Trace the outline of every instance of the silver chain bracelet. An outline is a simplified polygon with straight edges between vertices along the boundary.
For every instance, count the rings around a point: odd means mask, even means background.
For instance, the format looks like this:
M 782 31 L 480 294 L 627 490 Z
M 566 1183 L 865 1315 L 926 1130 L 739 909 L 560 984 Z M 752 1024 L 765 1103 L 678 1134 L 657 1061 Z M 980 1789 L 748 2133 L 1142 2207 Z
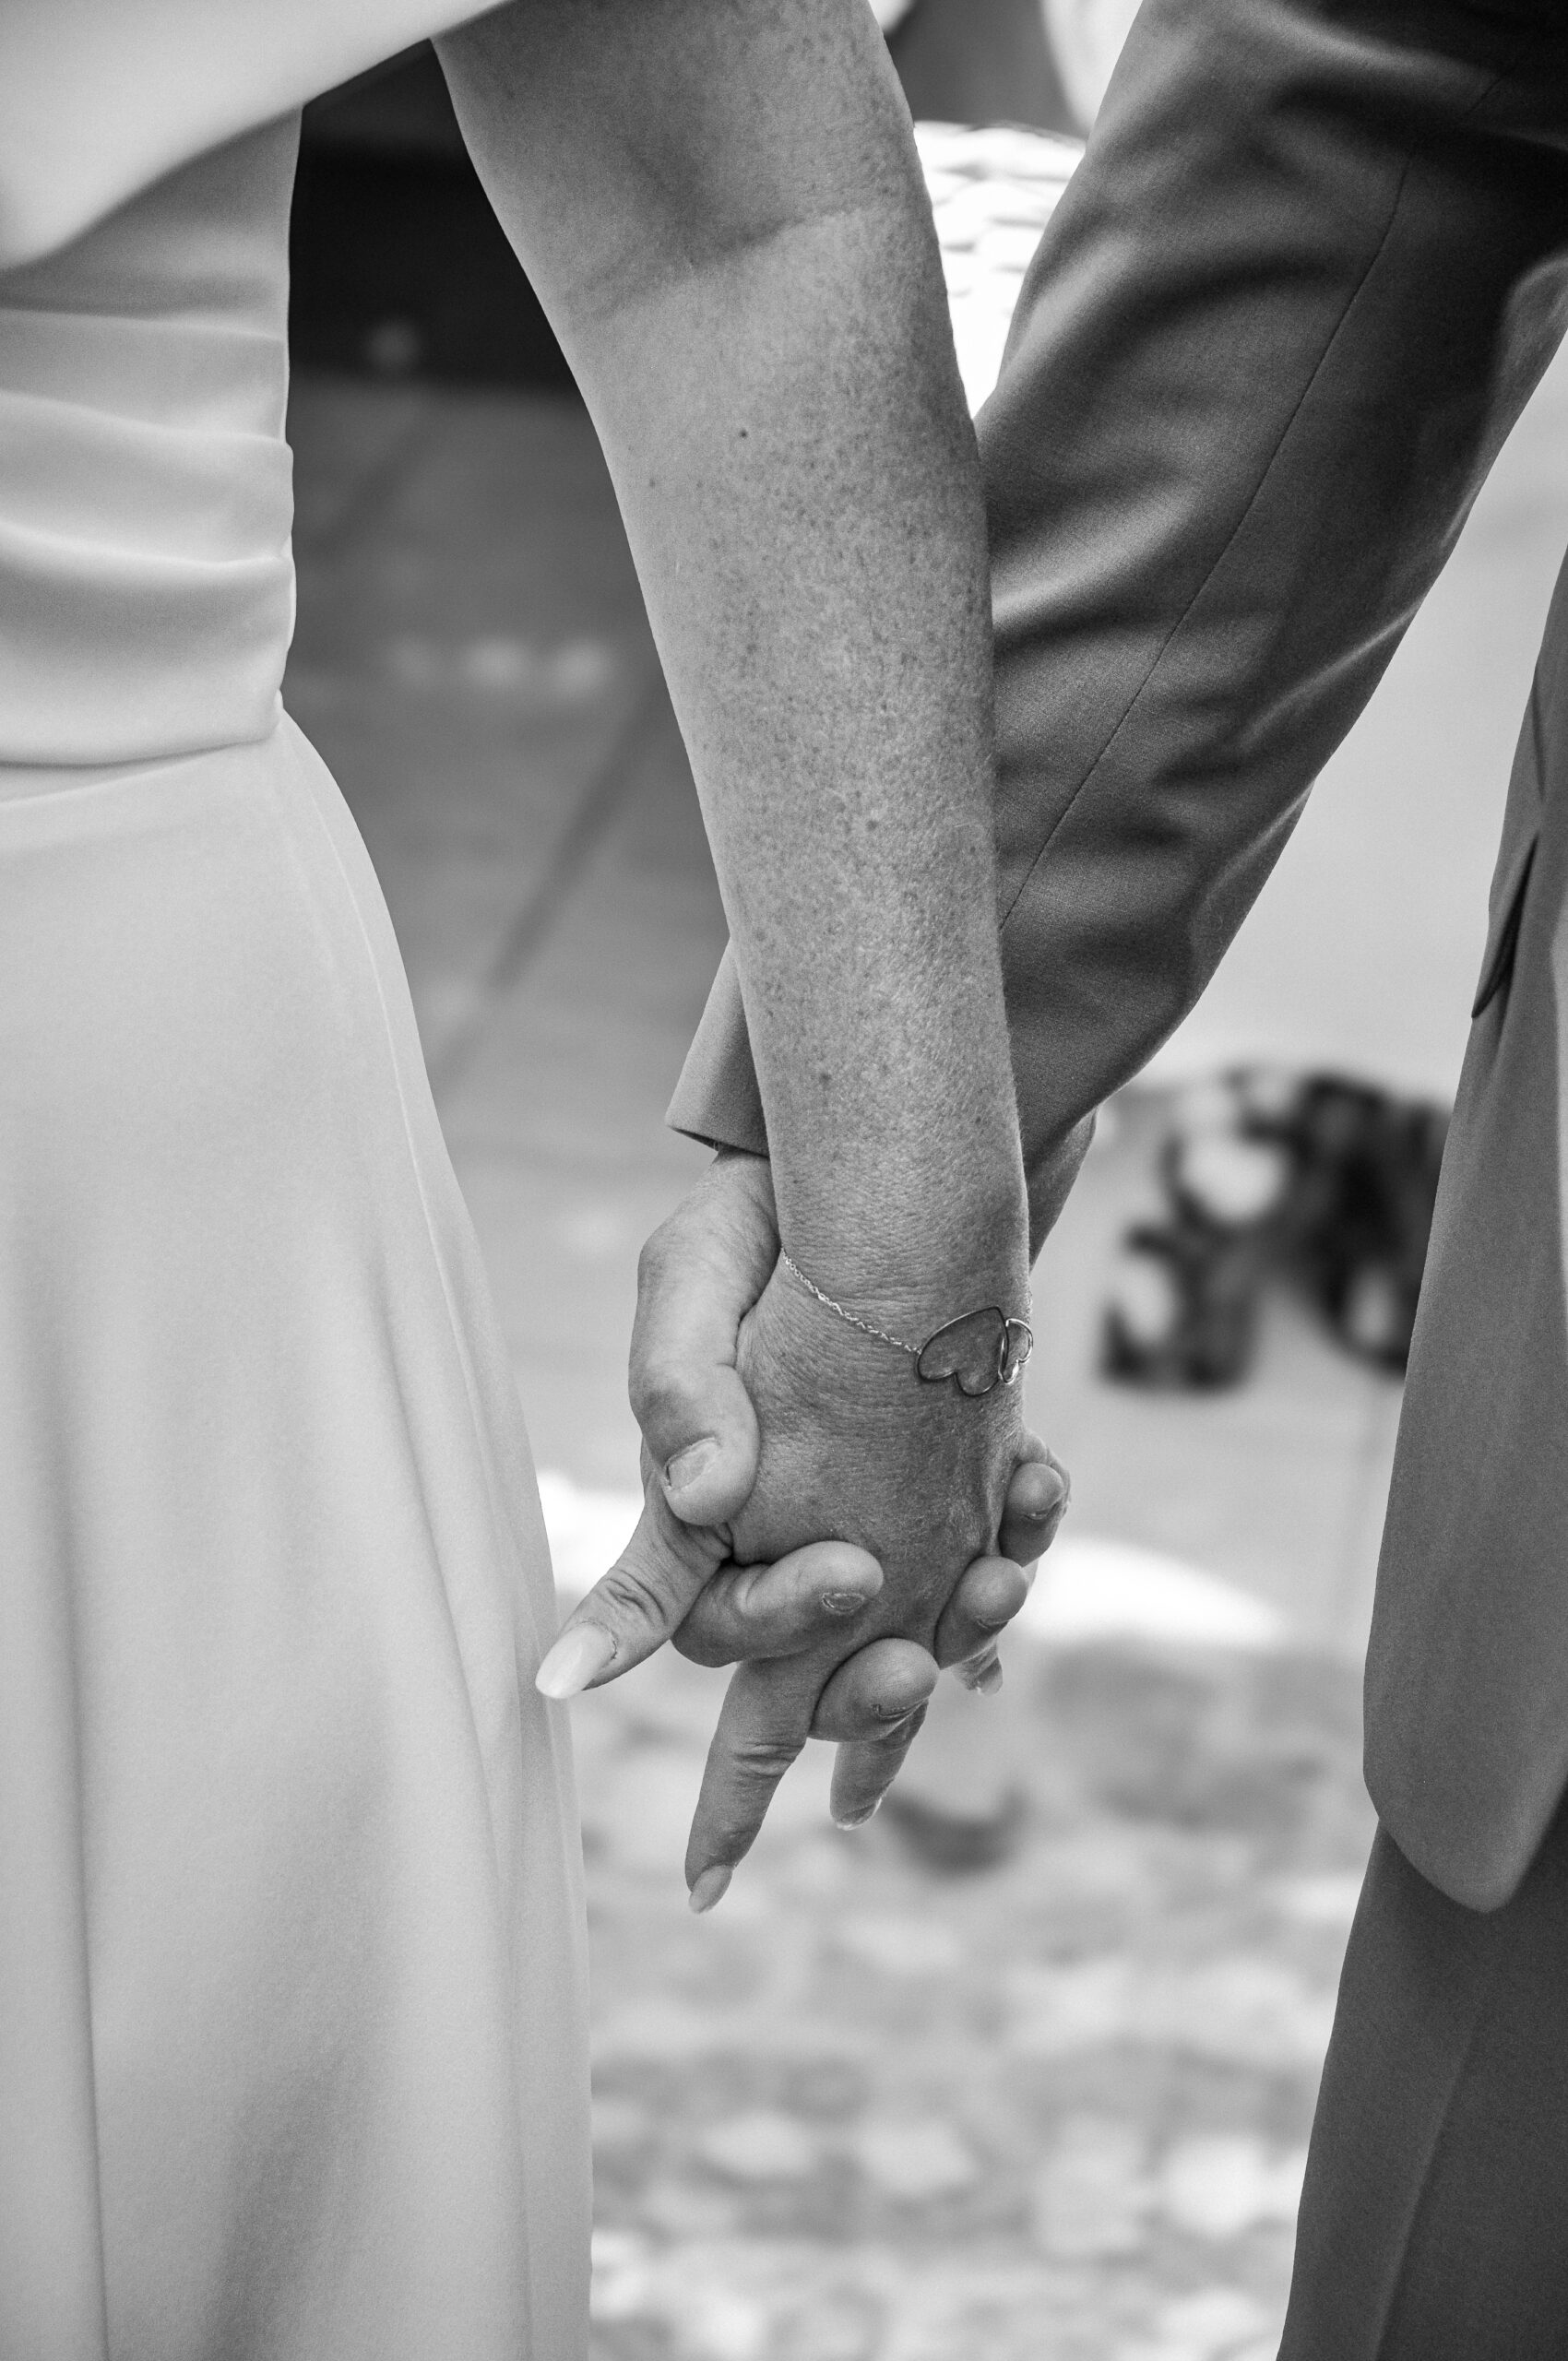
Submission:
M 953 1379 L 966 1396 L 977 1397 L 1016 1382 L 1033 1348 L 1033 1331 L 1026 1320 L 1007 1315 L 997 1306 L 981 1307 L 943 1325 L 919 1346 L 862 1318 L 821 1289 L 781 1247 L 779 1260 L 797 1281 L 820 1303 L 860 1332 L 897 1348 L 914 1358 L 918 1378 L 932 1384 Z

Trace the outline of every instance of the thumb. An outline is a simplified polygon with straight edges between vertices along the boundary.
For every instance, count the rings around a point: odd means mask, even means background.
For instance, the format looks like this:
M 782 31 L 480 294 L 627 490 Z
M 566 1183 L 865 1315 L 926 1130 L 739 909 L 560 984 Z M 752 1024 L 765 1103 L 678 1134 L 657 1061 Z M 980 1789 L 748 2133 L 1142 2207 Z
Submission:
M 630 1355 L 629 1396 L 667 1505 L 681 1522 L 700 1525 L 725 1525 L 739 1513 L 755 1483 L 760 1444 L 754 1410 L 735 1366 L 740 1327 L 771 1274 L 778 1250 L 767 1170 L 761 1159 L 738 1157 L 719 1161 L 650 1239 L 639 1262 L 638 1301 Z
M 662 1646 L 684 1619 L 697 1596 L 729 1556 L 726 1533 L 686 1525 L 673 1515 L 657 1488 L 648 1488 L 639 1523 L 618 1560 L 578 1603 L 538 1668 L 535 1686 L 547 1697 L 565 1699 L 620 1676 Z
M 748 1393 L 734 1369 L 713 1363 L 702 1366 L 694 1358 L 679 1368 L 667 1367 L 656 1382 L 656 1391 L 643 1394 L 637 1412 L 656 1484 L 666 1504 L 679 1521 L 698 1527 L 726 1525 L 738 1515 L 755 1485 L 759 1455 L 757 1421 Z

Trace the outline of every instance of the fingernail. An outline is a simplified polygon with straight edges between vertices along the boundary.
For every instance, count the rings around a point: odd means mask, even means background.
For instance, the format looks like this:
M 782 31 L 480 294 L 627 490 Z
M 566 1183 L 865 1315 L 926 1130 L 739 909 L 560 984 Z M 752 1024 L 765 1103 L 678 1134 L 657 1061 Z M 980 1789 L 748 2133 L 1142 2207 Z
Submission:
M 821 1603 L 825 1611 L 835 1616 L 847 1616 L 860 1612 L 868 1602 L 865 1595 L 857 1591 L 840 1591 L 822 1594 Z
M 689 1891 L 689 1907 L 695 1915 L 704 1915 L 712 1909 L 727 1892 L 732 1878 L 732 1868 L 717 1864 L 701 1872 Z
M 849 1831 L 864 1826 L 875 1814 L 880 1808 L 882 1799 L 879 1796 L 870 1806 L 855 1814 L 837 1813 L 833 1815 L 835 1825 L 841 1830 Z
M 1004 1672 L 1000 1663 L 992 1663 L 974 1681 L 973 1688 L 976 1692 L 988 1696 L 996 1693 L 1004 1686 Z
M 552 1699 L 564 1700 L 580 1693 L 612 1659 L 616 1645 L 611 1632 L 597 1624 L 584 1623 L 561 1635 L 545 1655 L 537 1672 L 535 1686 L 540 1692 Z
M 719 1444 L 712 1438 L 704 1438 L 684 1449 L 670 1460 L 663 1472 L 667 1488 L 671 1493 L 685 1490 L 701 1476 L 719 1455 Z

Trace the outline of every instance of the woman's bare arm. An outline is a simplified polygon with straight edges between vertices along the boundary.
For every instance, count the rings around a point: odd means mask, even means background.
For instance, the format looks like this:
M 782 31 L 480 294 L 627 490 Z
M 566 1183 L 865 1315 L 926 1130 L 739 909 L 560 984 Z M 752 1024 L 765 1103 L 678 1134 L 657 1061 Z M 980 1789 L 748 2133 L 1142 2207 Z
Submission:
M 1022 1307 L 1027 1258 L 1024 1192 L 1000 979 L 992 852 L 989 589 L 977 460 L 955 364 L 934 239 L 906 112 L 864 0 L 517 0 L 439 45 L 471 153 L 577 374 L 608 457 L 707 821 L 734 941 L 767 1121 L 781 1237 L 815 1283 L 881 1326 L 913 1339 L 979 1304 Z M 930 1646 L 958 1577 L 992 1544 L 1021 1434 L 1016 1389 L 975 1400 L 919 1382 L 908 1356 L 845 1323 L 778 1268 L 742 1328 L 736 1362 L 761 1429 L 758 1483 L 727 1536 L 740 1561 L 766 1561 L 830 1535 L 872 1551 L 887 1579 L 851 1632 L 794 1659 L 741 1668 L 721 1716 L 686 1869 L 698 1899 L 711 1897 L 745 1849 L 844 1660 L 869 1638 L 885 1651 Z M 554 1694 L 616 1673 L 692 1603 L 690 1557 L 635 1547 L 581 1607 L 551 1673 Z M 886 1749 L 852 1749 L 838 1808 L 862 1817 L 894 1770 L 913 1722 Z
M 897 1325 L 1022 1294 L 1025 1253 L 1012 1086 L 1004 1034 L 992 884 L 988 582 L 978 464 L 955 365 L 935 243 L 903 102 L 864 0 L 518 0 L 440 42 L 460 121 L 493 201 L 559 332 L 604 443 L 702 801 L 737 949 L 769 1125 L 781 1228 L 795 1258 L 831 1293 Z

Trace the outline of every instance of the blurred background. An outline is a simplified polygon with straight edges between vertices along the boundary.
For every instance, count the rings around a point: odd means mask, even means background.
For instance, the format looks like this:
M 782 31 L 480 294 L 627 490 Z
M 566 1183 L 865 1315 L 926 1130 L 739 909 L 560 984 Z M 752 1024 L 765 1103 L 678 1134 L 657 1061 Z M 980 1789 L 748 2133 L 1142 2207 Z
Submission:
M 988 1703 L 944 1689 L 894 1802 L 852 1837 L 827 1825 L 826 1749 L 792 1773 L 757 1850 L 714 1918 L 688 1917 L 679 1866 L 719 1680 L 670 1657 L 575 1709 L 593 1909 L 599 2193 L 594 2336 L 608 2361 L 1273 2361 L 1305 2137 L 1372 1817 L 1360 1779 L 1359 1677 L 1410 1317 L 1475 973 L 1513 739 L 1568 519 L 1568 374 L 1543 385 L 1374 704 L 1331 769 L 1209 997 L 1138 1087 L 1117 1101 L 1038 1275 L 1029 1411 L 1074 1473 L 1074 1507 Z M 661 1117 L 726 935 L 694 793 L 595 437 L 544 320 L 469 169 L 433 55 L 417 51 L 310 109 L 294 219 L 293 399 L 301 613 L 286 696 L 341 781 L 375 860 L 402 943 L 441 1112 L 509 1333 L 564 1594 L 603 1570 L 636 1515 L 636 1441 L 624 1390 L 637 1247 L 704 1164 Z M 879 10 L 920 133 L 971 403 L 990 391 L 1022 269 L 1080 153 L 1134 10 L 1130 0 L 889 0 Z

